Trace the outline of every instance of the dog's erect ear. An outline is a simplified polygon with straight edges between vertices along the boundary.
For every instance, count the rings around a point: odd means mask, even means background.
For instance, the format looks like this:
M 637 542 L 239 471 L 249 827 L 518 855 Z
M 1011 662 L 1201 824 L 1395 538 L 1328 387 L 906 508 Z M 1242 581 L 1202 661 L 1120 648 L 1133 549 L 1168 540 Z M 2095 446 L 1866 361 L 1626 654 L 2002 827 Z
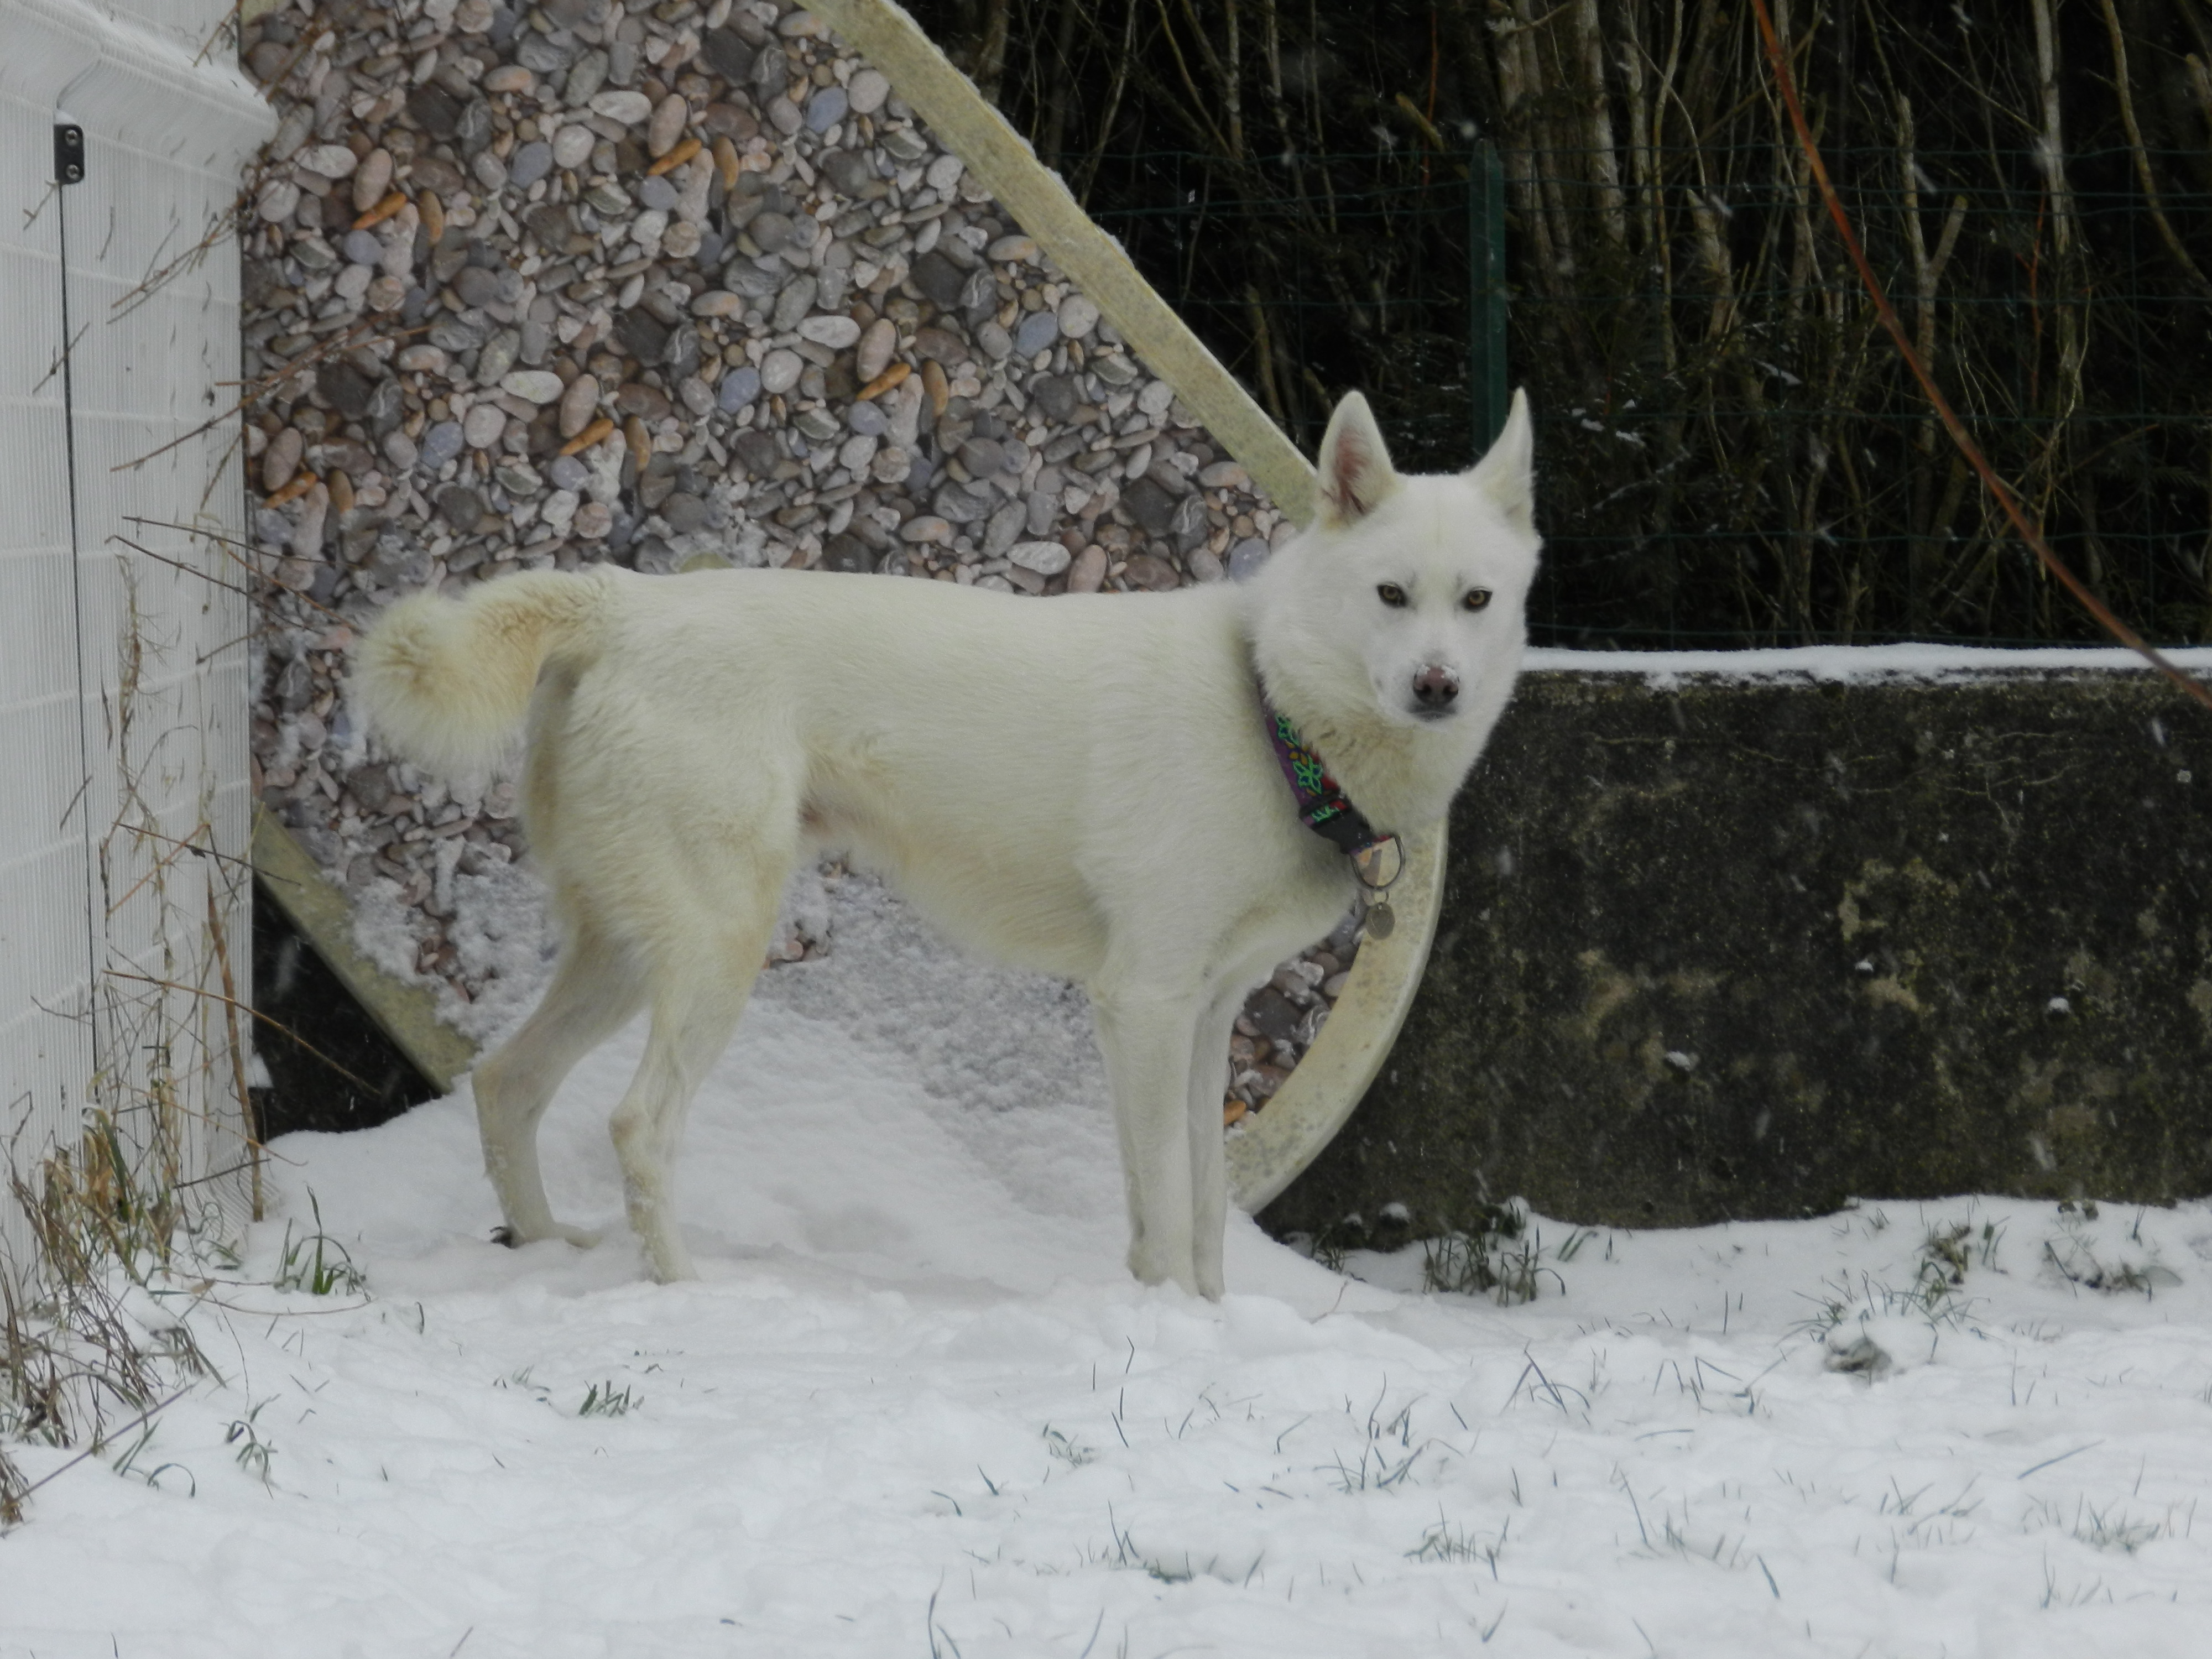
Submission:
M 1519 530 L 1533 534 L 1533 434 L 1525 391 L 1516 389 L 1505 426 L 1486 455 L 1465 476 Z
M 1318 516 L 1331 528 L 1344 528 L 1370 513 L 1395 489 L 1399 481 L 1367 401 L 1356 391 L 1346 395 L 1336 408 L 1322 442 L 1318 458 L 1317 496 Z

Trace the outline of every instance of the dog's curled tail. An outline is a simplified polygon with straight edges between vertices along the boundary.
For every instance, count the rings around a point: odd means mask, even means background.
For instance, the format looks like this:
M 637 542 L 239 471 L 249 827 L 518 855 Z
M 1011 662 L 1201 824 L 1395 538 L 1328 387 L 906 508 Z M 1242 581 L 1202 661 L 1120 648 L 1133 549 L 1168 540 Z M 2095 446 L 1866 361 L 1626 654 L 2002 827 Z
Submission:
M 573 574 L 550 572 L 519 573 L 486 584 L 457 602 L 432 592 L 417 593 L 394 605 L 370 629 L 356 659 L 352 689 L 369 728 L 391 750 L 437 776 L 465 776 L 483 772 L 502 757 L 524 722 L 540 668 L 550 658 L 583 666 L 597 655 L 601 622 L 611 597 L 609 577 L 597 571 Z

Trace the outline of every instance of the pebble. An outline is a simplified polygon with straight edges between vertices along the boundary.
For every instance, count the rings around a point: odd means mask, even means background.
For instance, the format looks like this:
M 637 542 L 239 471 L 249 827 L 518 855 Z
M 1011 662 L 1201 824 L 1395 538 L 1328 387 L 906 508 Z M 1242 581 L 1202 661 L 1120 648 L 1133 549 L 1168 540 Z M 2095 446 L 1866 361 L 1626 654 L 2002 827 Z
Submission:
M 1081 294 L 1071 294 L 1062 300 L 1057 310 L 1057 320 L 1060 333 L 1069 339 L 1079 340 L 1088 338 L 1097 325 L 1101 315 L 1097 304 Z
M 565 389 L 558 375 L 546 370 L 524 369 L 506 374 L 500 381 L 501 390 L 535 404 L 542 405 L 554 402 L 562 397 Z
M 856 343 L 861 336 L 861 325 L 849 316 L 833 314 L 817 314 L 805 318 L 797 324 L 797 331 L 805 338 L 833 349 L 842 349 Z
M 872 115 L 882 106 L 890 92 L 890 83 L 887 77 L 872 67 L 858 70 L 853 76 L 848 90 L 849 106 L 854 114 Z
M 1139 587 L 1156 592 L 1170 591 L 1182 584 L 1175 568 L 1166 561 L 1149 552 L 1132 555 L 1127 562 L 1124 576 L 1132 588 Z
M 1267 541 L 1255 538 L 1241 540 L 1231 549 L 1227 565 L 1227 573 L 1231 580 L 1242 580 L 1254 574 L 1270 555 L 1272 549 Z
M 476 368 L 476 379 L 482 385 L 496 385 L 513 367 L 520 354 L 520 335 L 515 330 L 502 330 L 486 343 L 479 353 Z
M 689 113 L 687 101 L 678 94 L 670 93 L 652 112 L 647 136 L 647 149 L 657 159 L 673 149 L 683 132 Z
M 646 120 L 653 113 L 653 101 L 641 93 L 628 90 L 611 90 L 597 93 L 589 100 L 589 106 L 592 112 L 627 127 Z
M 465 435 L 461 423 L 448 420 L 431 425 L 425 434 L 421 447 L 419 465 L 434 472 L 459 454 L 464 446 Z
M 562 127 L 553 139 L 551 146 L 552 158 L 556 166 L 565 170 L 578 170 L 587 161 L 599 138 L 597 133 L 588 127 L 580 125 L 571 125 Z
M 540 139 L 520 147 L 508 164 L 508 181 L 514 188 L 526 190 L 550 174 L 554 163 L 553 147 Z
M 297 164 L 307 172 L 334 181 L 351 176 L 358 165 L 359 159 L 349 146 L 338 143 L 313 147 L 303 152 L 298 158 Z
M 467 265 L 456 273 L 453 283 L 454 290 L 465 305 L 472 307 L 481 307 L 496 302 L 499 299 L 498 278 L 495 272 L 480 266 Z
M 860 334 L 855 362 L 855 374 L 863 383 L 872 381 L 888 365 L 896 349 L 897 337 L 896 326 L 887 318 L 879 318 Z
M 750 405 L 762 390 L 763 380 L 761 373 L 750 366 L 742 366 L 728 372 L 723 377 L 716 392 L 716 404 L 721 412 L 732 415 Z
M 435 509 L 441 519 L 451 526 L 465 534 L 472 532 L 483 513 L 483 499 L 474 490 L 455 483 L 441 489 L 434 497 Z
M 480 450 L 489 449 L 500 441 L 505 433 L 507 419 L 506 412 L 495 404 L 485 403 L 475 405 L 468 412 L 462 423 L 462 434 L 470 447 Z
M 256 197 L 256 211 L 264 221 L 274 223 L 289 219 L 298 206 L 301 193 L 298 185 L 287 178 L 271 178 L 259 188 Z
M 957 365 L 969 361 L 971 355 L 969 345 L 964 337 L 941 327 L 926 325 L 918 330 L 915 340 L 915 349 L 926 358 L 933 359 L 942 364 Z
M 1103 549 L 1096 543 L 1085 546 L 1073 562 L 1068 572 L 1066 591 L 1072 593 L 1098 592 L 1107 574 L 1108 562 Z
M 617 392 L 612 400 L 617 413 L 656 422 L 668 417 L 673 409 L 665 395 L 654 387 L 638 381 L 625 382 Z
M 560 395 L 556 427 L 563 439 L 574 438 L 589 424 L 597 410 L 601 392 L 600 384 L 596 375 L 589 373 L 579 374 Z
M 793 220 L 787 214 L 769 210 L 756 216 L 747 228 L 753 240 L 763 253 L 776 253 L 791 244 L 794 238 L 795 228 Z
M 1049 540 L 1029 540 L 1017 542 L 1006 550 L 1006 557 L 1012 562 L 1047 578 L 1056 575 L 1069 568 L 1073 556 L 1063 544 Z
M 605 82 L 611 69 L 610 55 L 604 51 L 593 50 L 582 54 L 570 69 L 562 89 L 565 101 L 573 107 L 586 104 Z
M 796 385 L 805 366 L 805 360 L 795 352 L 787 349 L 778 349 L 769 352 L 763 360 L 760 370 L 761 387 L 770 394 L 781 395 Z
M 1024 313 L 1014 336 L 1012 348 L 1016 355 L 1024 358 L 1030 358 L 1049 349 L 1060 338 L 1060 328 L 1056 314 L 1050 311 L 1038 311 Z
M 393 159 L 388 149 L 380 146 L 370 150 L 353 175 L 352 198 L 356 213 L 365 213 L 380 201 L 389 188 L 394 168 Z
M 298 468 L 304 449 L 304 438 L 296 428 L 286 428 L 276 434 L 262 457 L 261 483 L 264 492 L 274 493 L 289 483 Z
M 1039 250 L 1036 242 L 1026 234 L 1014 234 L 1000 238 L 990 245 L 987 258 L 994 264 L 1014 263 L 1033 263 L 1039 258 Z
M 848 108 L 848 95 L 845 88 L 832 84 L 816 92 L 808 100 L 805 113 L 805 125 L 811 132 L 820 134 L 843 119 Z

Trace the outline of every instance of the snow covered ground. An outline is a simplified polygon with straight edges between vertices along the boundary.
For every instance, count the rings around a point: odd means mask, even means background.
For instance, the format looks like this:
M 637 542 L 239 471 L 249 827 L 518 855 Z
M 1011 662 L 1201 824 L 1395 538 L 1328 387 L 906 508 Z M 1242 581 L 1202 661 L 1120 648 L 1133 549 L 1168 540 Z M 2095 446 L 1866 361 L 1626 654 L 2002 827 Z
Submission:
M 702 1282 L 654 1286 L 625 1233 L 602 1117 L 638 1053 L 635 1031 L 586 1062 L 550 1116 L 544 1137 L 556 1209 L 615 1229 L 598 1250 L 495 1249 L 465 1091 L 370 1133 L 279 1142 L 278 1218 L 257 1229 L 240 1273 L 169 1301 L 219 1372 L 161 1414 L 150 1441 L 62 1471 L 68 1452 L 13 1448 L 38 1491 L 28 1522 L 0 1539 L 0 1659 L 492 1659 L 718 1656 L 2200 1656 L 2212 1651 L 2212 1207 L 2085 1213 L 2003 1200 L 1875 1203 L 1828 1218 L 1670 1232 L 1581 1231 L 1540 1219 L 1540 1297 L 1524 1306 L 1421 1291 L 1421 1254 L 1352 1260 L 1344 1279 L 1237 1222 L 1221 1304 L 1133 1285 L 1122 1273 L 1120 1177 L 1079 1000 L 1051 986 L 954 964 L 880 906 L 843 920 L 830 960 L 773 975 L 692 1116 L 682 1199 Z M 367 1279 L 321 1297 L 268 1285 L 315 1222 Z

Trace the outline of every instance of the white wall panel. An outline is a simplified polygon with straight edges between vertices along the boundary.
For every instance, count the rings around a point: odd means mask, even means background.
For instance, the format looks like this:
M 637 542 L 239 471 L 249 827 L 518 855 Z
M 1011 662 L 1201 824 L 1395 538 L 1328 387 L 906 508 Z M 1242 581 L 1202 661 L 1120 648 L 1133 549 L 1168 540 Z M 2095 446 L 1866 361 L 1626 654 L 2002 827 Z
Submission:
M 226 235 L 199 258 L 177 264 L 231 212 L 244 160 L 273 123 L 222 48 L 193 62 L 228 9 L 220 0 L 150 0 L 117 12 L 62 0 L 0 0 L 0 294 L 9 325 L 0 331 L 0 1090 L 12 1163 L 27 1173 L 50 1146 L 74 1146 L 88 1103 L 112 1111 L 135 1146 L 173 1147 L 177 1173 L 210 1199 L 238 1200 L 238 1179 L 204 1179 L 239 1164 L 244 1150 L 214 930 L 223 932 L 238 996 L 247 996 L 250 945 L 242 861 L 247 850 L 249 611 L 237 571 L 207 538 L 137 520 L 240 533 L 244 487 L 231 417 L 238 371 L 238 251 Z M 63 191 L 49 187 L 53 124 L 63 114 L 87 130 L 88 178 Z M 0 1250 L 21 1263 L 28 1244 L 12 1206 L 0 1206 Z M 65 302 L 72 343 L 67 379 L 56 371 Z M 124 537 L 185 570 L 126 549 Z

